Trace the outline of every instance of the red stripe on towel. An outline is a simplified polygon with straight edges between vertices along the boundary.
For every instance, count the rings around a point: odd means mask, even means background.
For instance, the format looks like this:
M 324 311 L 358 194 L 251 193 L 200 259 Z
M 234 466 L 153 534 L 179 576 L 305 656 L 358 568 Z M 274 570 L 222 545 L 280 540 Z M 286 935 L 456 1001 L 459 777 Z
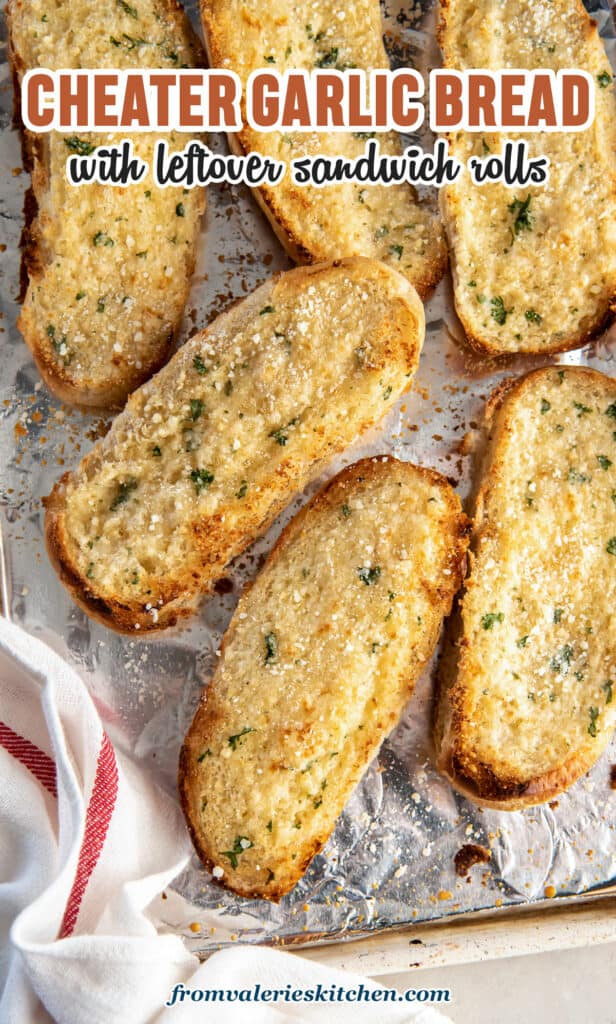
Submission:
M 51 757 L 30 741 L 17 733 L 4 723 L 0 721 L 0 746 L 4 747 L 12 756 L 26 767 L 51 795 L 57 798 L 56 769 L 55 763 Z
M 105 732 L 104 734 L 98 758 L 94 783 L 86 814 L 85 828 L 74 881 L 66 906 L 58 937 L 63 938 L 70 936 L 73 932 L 86 888 L 102 851 L 115 805 L 118 791 L 118 771 L 114 750 Z

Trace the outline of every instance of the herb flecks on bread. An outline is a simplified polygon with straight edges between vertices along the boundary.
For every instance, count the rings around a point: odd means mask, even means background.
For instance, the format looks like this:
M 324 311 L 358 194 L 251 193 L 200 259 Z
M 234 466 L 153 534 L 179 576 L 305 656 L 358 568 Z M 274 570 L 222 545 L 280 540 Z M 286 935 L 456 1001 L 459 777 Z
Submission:
M 415 190 L 409 185 L 386 186 L 345 183 L 322 187 L 293 184 L 289 170 L 283 182 L 274 188 L 257 188 L 255 195 L 283 244 L 299 263 L 357 255 L 381 259 L 408 277 L 422 298 L 438 283 L 448 263 L 441 218 L 424 203 L 419 202 Z M 265 68 L 273 71 L 359 68 L 366 70 L 390 69 L 382 38 L 383 31 L 378 0 L 359 0 L 350 5 L 331 0 L 264 5 L 256 0 L 201 0 L 201 17 L 212 66 L 236 71 L 245 90 L 251 72 Z M 238 152 L 255 151 L 288 163 L 296 158 L 321 155 L 359 158 L 373 132 L 310 132 L 289 130 L 258 132 L 246 125 L 238 135 L 229 136 L 230 145 Z M 377 134 L 382 155 L 399 155 L 402 147 L 396 134 Z
M 440 672 L 440 697 L 436 728 L 439 765 L 456 787 L 482 804 L 512 809 L 549 800 L 591 767 L 609 741 L 616 722 L 616 538 L 616 381 L 590 369 L 549 367 L 507 384 L 498 391 L 488 406 L 486 464 L 476 503 L 470 570 Z
M 394 727 L 436 645 L 442 622 L 461 580 L 467 524 L 453 489 L 439 474 L 385 457 L 363 460 L 343 471 L 288 525 L 252 588 L 243 594 L 224 640 L 218 668 L 203 697 L 181 752 L 179 785 L 183 807 L 197 851 L 219 880 L 242 896 L 278 899 L 296 883 L 329 836 L 346 801 L 388 733 Z
M 424 335 L 424 310 L 409 281 L 380 262 L 357 258 L 293 271 L 276 276 L 189 341 L 157 376 L 132 395 L 108 434 L 74 471 L 57 485 L 47 503 L 46 527 L 49 549 L 61 575 L 77 600 L 109 625 L 127 631 L 163 628 L 192 611 L 201 593 L 210 589 L 230 559 L 250 544 L 330 457 L 351 444 L 363 430 L 379 422 L 412 381 Z
M 97 146 L 117 144 L 126 135 L 103 133 L 52 133 L 37 135 L 24 132 L 25 156 L 32 170 L 33 203 L 26 204 L 31 218 L 24 231 L 24 264 L 28 285 L 18 325 L 48 386 L 63 400 L 96 407 L 116 405 L 165 362 L 180 324 L 194 264 L 199 223 L 204 204 L 203 189 L 157 188 L 149 172 L 140 182 L 123 187 L 99 184 L 70 186 L 64 173 L 68 156 L 90 156 Z M 200 50 L 183 12 L 170 0 L 98 0 L 84 11 L 68 0 L 52 4 L 39 0 L 10 0 L 8 11 L 11 59 L 17 82 L 29 68 L 155 68 L 194 67 L 201 62 Z M 151 164 L 157 134 L 132 133 L 133 153 Z M 186 139 L 176 132 L 167 136 L 170 149 L 182 149 Z
M 450 0 L 442 5 L 440 40 L 446 66 L 461 71 L 472 68 L 579 69 L 589 72 L 594 84 L 596 113 L 592 126 L 582 132 L 482 133 L 457 132 L 450 140 L 451 153 L 465 163 L 472 156 L 484 159 L 501 151 L 506 139 L 526 139 L 530 157 L 549 157 L 549 181 L 543 185 L 520 185 L 509 189 L 502 183 L 474 185 L 466 171 L 455 184 L 441 190 L 441 204 L 450 246 L 456 310 L 471 344 L 484 354 L 495 355 L 517 352 L 555 352 L 580 347 L 606 327 L 616 310 L 616 102 L 610 65 L 597 28 L 579 0 L 512 0 L 502 4 L 489 0 Z

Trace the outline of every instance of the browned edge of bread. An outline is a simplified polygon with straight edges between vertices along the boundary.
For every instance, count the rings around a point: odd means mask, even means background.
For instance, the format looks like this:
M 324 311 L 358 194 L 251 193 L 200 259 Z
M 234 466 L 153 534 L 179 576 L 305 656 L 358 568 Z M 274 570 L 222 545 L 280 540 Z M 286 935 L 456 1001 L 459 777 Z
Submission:
M 63 509 L 62 488 L 72 474 L 68 470 L 56 483 L 50 495 L 42 498 L 45 510 L 44 533 L 47 553 L 52 566 L 74 602 L 79 607 L 97 622 L 120 633 L 128 635 L 135 635 L 135 614 L 133 609 L 119 602 L 97 598 L 87 587 L 87 582 L 79 572 L 73 567 L 67 554 L 57 513 Z M 167 624 L 172 627 L 177 622 L 177 616 L 171 619 Z
M 458 310 L 455 311 L 464 329 L 465 340 L 468 344 L 470 349 L 483 358 L 488 357 L 495 366 L 511 364 L 514 359 L 520 356 L 545 355 L 546 357 L 555 356 L 566 352 L 584 347 L 599 339 L 616 320 L 616 295 L 610 300 L 608 310 L 594 321 L 584 332 L 561 343 L 534 349 L 527 348 L 518 353 L 506 352 L 493 348 L 490 344 L 474 335 L 472 330 Z

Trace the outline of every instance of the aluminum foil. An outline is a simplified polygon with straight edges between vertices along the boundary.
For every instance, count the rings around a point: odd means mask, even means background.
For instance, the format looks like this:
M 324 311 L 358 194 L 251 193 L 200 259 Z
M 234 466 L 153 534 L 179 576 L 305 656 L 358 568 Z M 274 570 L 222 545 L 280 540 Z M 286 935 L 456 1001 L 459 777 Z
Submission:
M 616 761 L 616 742 L 587 776 L 551 804 L 514 813 L 482 811 L 461 797 L 434 771 L 430 732 L 432 672 L 424 674 L 403 717 L 349 801 L 328 844 L 296 888 L 278 904 L 237 898 L 215 885 L 196 857 L 149 911 L 158 928 L 182 934 L 191 950 L 204 955 L 233 941 L 294 943 L 336 940 L 461 913 L 538 901 L 550 896 L 569 898 L 616 883 L 616 795 L 609 787 L 610 764 Z M 16 327 L 20 229 L 27 175 L 22 172 L 18 134 L 11 128 L 12 94 L 5 50 L 1 67 L 0 112 L 2 179 L 0 238 L 2 258 L 0 344 L 0 521 L 2 529 L 2 594 L 5 613 L 54 647 L 77 669 L 95 702 L 113 741 L 175 795 L 178 751 L 203 686 L 210 678 L 220 640 L 245 582 L 254 576 L 282 526 L 318 485 L 301 495 L 266 535 L 232 565 L 217 591 L 184 630 L 140 640 L 117 636 L 93 622 L 71 602 L 48 563 L 43 542 L 41 500 L 61 473 L 74 466 L 108 424 L 104 417 L 87 415 L 60 404 L 43 386 Z M 363 454 L 386 452 L 442 471 L 467 497 L 470 465 L 459 445 L 479 419 L 485 398 L 503 377 L 541 364 L 546 360 L 519 358 L 497 368 L 475 359 L 464 346 L 462 329 L 454 316 L 450 280 L 444 280 L 427 306 L 427 338 L 414 387 L 384 424 L 329 468 L 328 475 Z M 197 268 L 180 339 L 185 341 L 232 301 L 290 263 L 248 192 L 239 187 L 210 188 Z M 413 5 L 396 0 L 384 12 L 385 37 L 394 64 L 410 63 L 425 72 L 438 60 L 431 0 Z M 562 357 L 560 361 L 588 365 L 616 374 L 616 331 L 589 347 Z M 455 874 L 454 855 L 469 842 L 491 849 L 490 862 L 472 867 L 466 879 Z M 613 63 L 616 50 L 610 0 L 591 0 Z M 209 145 L 225 152 L 225 139 L 213 136 Z

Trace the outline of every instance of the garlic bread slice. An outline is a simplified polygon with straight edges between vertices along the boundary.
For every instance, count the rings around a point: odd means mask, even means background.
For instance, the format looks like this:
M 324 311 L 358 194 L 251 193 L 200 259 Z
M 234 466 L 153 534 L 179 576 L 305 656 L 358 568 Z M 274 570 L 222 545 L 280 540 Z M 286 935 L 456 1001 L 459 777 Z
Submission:
M 284 178 L 276 187 L 261 186 L 253 192 L 277 235 L 293 259 L 305 263 L 357 255 L 381 259 L 407 276 L 423 299 L 439 281 L 447 267 L 447 251 L 440 217 L 425 204 L 410 185 L 366 185 L 350 182 L 318 186 L 293 184 L 290 166 Z M 389 69 L 378 0 L 357 0 L 351 6 L 325 0 L 316 4 L 303 0 L 290 4 L 279 1 L 265 5 L 255 0 L 201 0 L 201 19 L 211 66 L 236 71 L 245 94 L 250 74 L 262 69 L 283 73 L 288 70 Z M 229 135 L 229 146 L 237 153 L 257 152 L 288 163 L 301 157 L 341 156 L 351 160 L 363 155 L 367 139 L 377 137 L 382 155 L 397 156 L 402 152 L 397 134 L 338 131 L 256 131 L 246 123 L 239 133 Z
M 441 665 L 436 731 L 438 766 L 460 791 L 482 804 L 507 809 L 544 802 L 569 786 L 594 764 L 611 737 L 616 721 L 616 534 L 616 381 L 592 370 L 550 366 L 503 386 L 488 406 L 486 464 L 477 497 L 468 577 L 451 632 L 451 642 Z
M 151 172 L 156 138 L 165 137 L 171 151 L 182 150 L 186 140 L 180 133 L 139 132 L 130 136 L 134 154 L 151 167 L 141 181 L 123 186 L 93 182 L 75 187 L 65 177 L 68 157 L 91 157 L 97 147 L 110 147 L 128 137 L 126 132 L 35 134 L 24 129 L 24 154 L 33 179 L 25 207 L 27 221 L 23 233 L 22 277 L 26 288 L 18 326 L 48 387 L 62 400 L 91 408 L 117 406 L 168 359 L 180 325 L 195 262 L 200 219 L 205 203 L 205 189 L 158 188 Z M 172 0 L 100 0 L 83 8 L 69 0 L 8 0 L 7 15 L 16 97 L 24 73 L 39 66 L 54 70 L 73 68 L 141 69 L 195 67 L 202 65 L 203 52 L 182 9 Z
M 440 41 L 446 67 L 460 71 L 468 69 L 579 69 L 590 73 L 595 89 L 596 112 L 593 124 L 582 132 L 538 132 L 532 133 L 456 132 L 450 139 L 450 152 L 464 163 L 472 156 L 484 158 L 501 152 L 507 139 L 527 141 L 529 157 L 549 157 L 549 179 L 546 185 L 521 185 L 509 188 L 502 183 L 473 184 L 466 170 L 454 185 L 442 188 L 440 198 L 450 248 L 456 310 L 471 346 L 490 356 L 521 352 L 549 353 L 578 348 L 599 334 L 612 319 L 616 306 L 616 103 L 611 66 L 595 24 L 579 0 L 447 0 L 441 4 Z
M 193 841 L 201 858 L 223 884 L 241 895 L 277 899 L 293 887 L 327 839 L 353 789 L 400 716 L 421 671 L 434 651 L 444 617 L 460 583 L 466 545 L 467 523 L 456 494 L 440 474 L 383 456 L 355 463 L 336 476 L 286 528 L 253 586 L 245 590 L 225 637 L 221 658 L 182 747 L 179 777 L 180 796 Z
M 424 311 L 415 291 L 404 277 L 379 262 L 357 258 L 279 274 L 217 319 L 183 347 L 163 370 L 134 394 L 107 434 L 75 471 L 64 476 L 47 500 L 46 533 L 51 557 L 74 598 L 89 612 L 114 628 L 127 632 L 160 629 L 187 615 L 221 575 L 228 561 L 249 545 L 334 454 L 351 444 L 363 431 L 380 420 L 412 382 L 424 335 Z

